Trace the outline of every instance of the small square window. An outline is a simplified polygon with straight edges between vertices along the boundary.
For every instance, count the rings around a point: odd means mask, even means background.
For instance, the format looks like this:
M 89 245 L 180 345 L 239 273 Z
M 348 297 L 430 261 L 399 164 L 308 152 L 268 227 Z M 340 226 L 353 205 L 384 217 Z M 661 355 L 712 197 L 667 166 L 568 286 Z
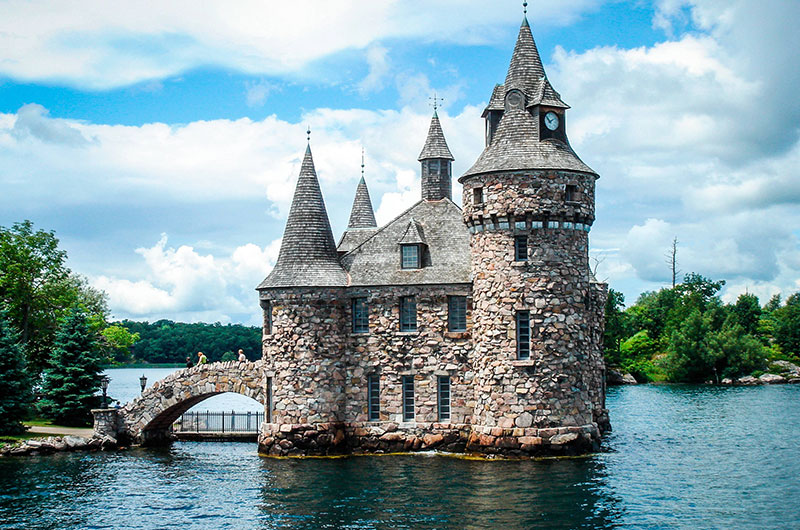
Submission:
M 539 229 L 543 228 L 543 222 L 541 221 L 532 221 L 531 226 L 532 229 Z
M 565 194 L 565 202 L 574 202 L 578 200 L 578 195 L 577 186 L 569 184 L 570 185 L 566 185 Z
M 419 245 L 414 244 L 412 245 L 401 245 L 401 267 L 404 269 L 415 269 L 420 268 L 420 258 Z
M 515 261 L 528 261 L 528 240 L 527 235 L 518 235 L 514 237 L 515 257 Z
M 525 230 L 526 228 L 526 222 L 524 221 L 516 221 L 515 224 L 515 228 L 518 230 Z
M 466 331 L 466 307 L 467 303 L 466 296 L 448 296 L 448 331 L 453 332 L 459 332 Z
M 367 298 L 365 297 L 352 298 L 352 333 L 369 333 L 368 305 Z
M 417 314 L 416 301 L 414 296 L 404 296 L 400 298 L 400 332 L 412 332 L 417 330 Z
M 473 203 L 474 205 L 478 205 L 483 203 L 483 188 L 481 187 L 475 187 L 477 188 L 473 188 Z

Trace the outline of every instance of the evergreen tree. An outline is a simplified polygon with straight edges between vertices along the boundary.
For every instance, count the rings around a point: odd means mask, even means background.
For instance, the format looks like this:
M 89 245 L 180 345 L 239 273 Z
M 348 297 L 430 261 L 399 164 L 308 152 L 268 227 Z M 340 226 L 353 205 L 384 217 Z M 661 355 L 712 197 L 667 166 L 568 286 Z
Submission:
M 7 434 L 15 434 L 26 430 L 22 422 L 30 411 L 32 399 L 31 381 L 25 368 L 25 357 L 18 340 L 18 336 L 8 321 L 6 312 L 0 308 L 0 433 Z
M 95 395 L 100 386 L 101 363 L 104 361 L 94 335 L 90 330 L 88 318 L 81 308 L 73 308 L 64 320 L 57 332 L 53 351 L 50 360 L 50 367 L 44 371 L 43 389 L 44 397 L 39 404 L 41 414 L 59 424 L 80 426 L 89 424 L 91 420 L 91 409 L 100 406 L 100 397 Z
M 739 324 L 746 334 L 756 335 L 762 311 L 758 297 L 752 294 L 746 294 L 739 295 L 736 303 L 733 307 L 733 314 L 735 315 L 737 323 Z
M 776 322 L 775 329 L 775 339 L 785 354 L 800 357 L 800 293 L 795 293 L 787 298 L 785 305 L 773 313 Z

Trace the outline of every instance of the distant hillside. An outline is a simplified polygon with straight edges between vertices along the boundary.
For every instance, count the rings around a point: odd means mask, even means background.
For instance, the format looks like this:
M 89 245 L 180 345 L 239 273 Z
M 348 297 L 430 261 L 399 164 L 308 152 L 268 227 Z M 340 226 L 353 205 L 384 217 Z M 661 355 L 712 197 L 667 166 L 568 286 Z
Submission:
M 152 323 L 126 320 L 116 323 L 139 335 L 141 339 L 132 346 L 131 351 L 135 360 L 153 363 L 183 363 L 188 355 L 196 363 L 198 351 L 203 351 L 211 362 L 220 361 L 226 352 L 236 353 L 242 348 L 249 360 L 261 359 L 261 331 L 259 327 L 230 324 L 183 323 L 166 320 L 160 320 Z

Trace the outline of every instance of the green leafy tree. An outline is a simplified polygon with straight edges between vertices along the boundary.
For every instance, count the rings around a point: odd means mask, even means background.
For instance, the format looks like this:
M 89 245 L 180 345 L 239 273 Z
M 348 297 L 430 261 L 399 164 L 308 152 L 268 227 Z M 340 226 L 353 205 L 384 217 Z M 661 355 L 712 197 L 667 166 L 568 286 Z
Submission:
M 126 327 L 119 325 L 110 325 L 100 332 L 109 357 L 116 363 L 122 363 L 132 361 L 131 348 L 140 338 L 139 333 L 131 333 Z
M 88 425 L 91 420 L 91 409 L 100 405 L 100 397 L 96 395 L 99 387 L 103 358 L 94 334 L 92 333 L 86 313 L 80 308 L 73 308 L 64 320 L 57 332 L 49 368 L 45 370 L 42 386 L 43 397 L 39 403 L 39 407 L 41 414 L 59 424 L 77 426 Z
M 705 318 L 699 309 L 695 309 L 683 323 L 672 333 L 669 343 L 667 361 L 667 371 L 671 381 L 692 382 L 702 382 L 713 373 L 717 360 L 716 356 L 718 352 L 710 349 L 708 343 L 710 327 L 708 318 Z
M 794 357 L 800 357 L 800 292 L 788 297 L 784 306 L 772 313 L 775 319 L 775 340 L 781 348 L 784 353 Z
M 31 381 L 25 367 L 25 358 L 21 347 L 18 341 L 18 335 L 8 321 L 5 311 L 0 310 L 0 433 L 7 434 L 15 434 L 26 430 L 22 422 L 30 412 L 33 399 L 31 387 Z
M 235 361 L 238 359 L 238 355 L 234 354 L 235 353 L 231 351 L 227 351 L 222 355 L 221 360 L 222 362 Z
M 736 303 L 733 307 L 733 312 L 739 325 L 746 334 L 754 335 L 758 332 L 758 327 L 762 312 L 758 297 L 752 294 L 745 294 L 739 296 Z
M 34 230 L 31 221 L 27 221 L 16 223 L 10 228 L 0 227 L 0 301 L 6 306 L 11 323 L 20 332 L 20 340 L 25 347 L 31 369 L 37 374 L 45 366 L 54 326 L 53 297 L 59 295 L 56 286 L 68 280 L 70 270 L 65 266 L 66 252 L 58 248 L 58 240 L 52 231 Z
M 716 383 L 720 383 L 720 377 L 737 377 L 749 374 L 756 370 L 765 369 L 765 348 L 753 335 L 745 333 L 744 328 L 737 322 L 738 318 L 734 313 L 725 323 L 719 331 L 711 332 L 708 338 L 708 345 L 710 353 L 709 358 L 715 360 L 712 369 Z
M 605 312 L 604 351 L 607 362 L 612 365 L 620 364 L 620 346 L 625 337 L 625 331 L 624 294 L 613 289 L 609 289 L 608 296 L 606 301 Z

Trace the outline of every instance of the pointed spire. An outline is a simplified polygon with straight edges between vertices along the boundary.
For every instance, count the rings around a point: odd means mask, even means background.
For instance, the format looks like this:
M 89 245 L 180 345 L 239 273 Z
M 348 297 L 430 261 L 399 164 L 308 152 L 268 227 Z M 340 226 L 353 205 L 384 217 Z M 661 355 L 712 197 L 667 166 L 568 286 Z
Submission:
M 455 160 L 448 147 L 442 130 L 437 111 L 434 110 L 425 144 L 418 158 L 419 161 L 430 159 L 444 159 Z
M 360 228 L 373 228 L 377 227 L 376 221 L 373 208 L 364 175 L 364 154 L 362 148 L 362 175 L 358 185 L 349 220 L 348 226 L 348 230 Z
M 342 286 L 346 284 L 346 274 L 339 263 L 336 249 L 326 209 L 316 173 L 310 146 L 308 145 L 302 163 L 277 262 L 271 272 L 258 288 L 312 286 Z
M 512 89 L 522 90 L 530 99 L 538 85 L 540 80 L 546 77 L 539 53 L 533 38 L 526 15 L 522 23 L 505 81 L 506 92 Z

